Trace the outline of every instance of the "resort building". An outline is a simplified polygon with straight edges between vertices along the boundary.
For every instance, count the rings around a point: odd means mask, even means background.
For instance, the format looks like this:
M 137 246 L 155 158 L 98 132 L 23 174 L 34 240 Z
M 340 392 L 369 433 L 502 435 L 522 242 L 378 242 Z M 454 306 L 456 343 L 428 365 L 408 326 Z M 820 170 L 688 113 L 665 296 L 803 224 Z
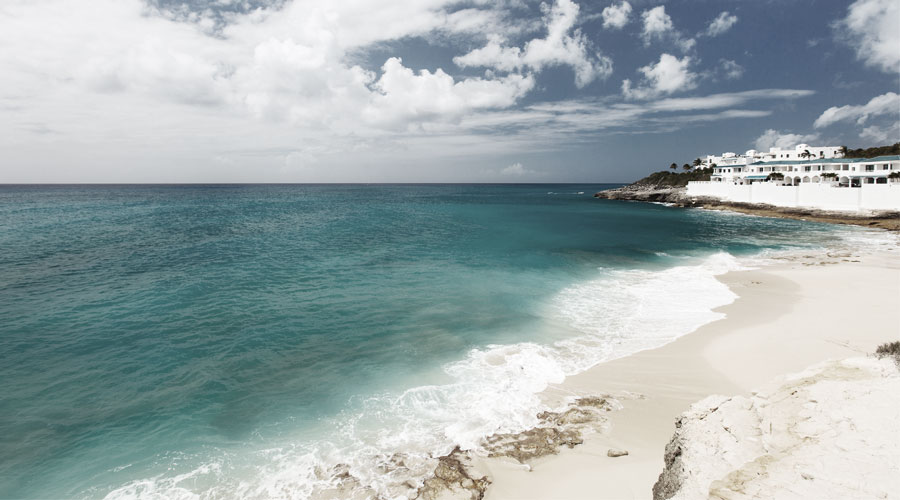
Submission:
M 710 181 L 737 184 L 746 184 L 758 182 L 771 182 L 776 184 L 789 186 L 804 183 L 828 183 L 842 187 L 857 187 L 863 184 L 885 184 L 890 181 L 889 177 L 892 172 L 900 172 L 900 155 L 871 158 L 830 158 L 806 160 L 793 160 L 759 161 L 747 164 L 715 165 Z
M 771 148 L 766 154 L 751 150 L 742 155 L 727 153 L 720 156 L 707 156 L 702 166 L 713 168 L 710 181 L 694 181 L 687 183 L 688 196 L 709 196 L 735 202 L 758 203 L 790 207 L 805 207 L 829 210 L 848 210 L 852 211 L 885 210 L 900 211 L 900 155 L 884 156 L 873 158 L 843 158 L 844 147 L 817 147 L 801 144 L 792 149 Z
M 713 155 L 708 155 L 702 161 L 702 167 L 720 166 L 747 165 L 760 162 L 843 158 L 845 148 L 841 146 L 811 146 L 807 144 L 800 144 L 791 149 L 771 147 L 768 152 L 760 152 L 756 150 L 748 150 L 742 156 L 732 152 L 726 152 L 719 156 Z

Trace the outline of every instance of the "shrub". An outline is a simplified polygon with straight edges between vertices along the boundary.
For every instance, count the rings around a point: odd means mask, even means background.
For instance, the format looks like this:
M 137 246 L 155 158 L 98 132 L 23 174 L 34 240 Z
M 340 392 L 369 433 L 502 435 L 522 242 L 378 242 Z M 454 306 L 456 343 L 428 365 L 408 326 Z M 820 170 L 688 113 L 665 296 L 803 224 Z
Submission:
M 897 364 L 900 365 L 900 341 L 896 341 L 887 343 L 881 345 L 876 348 L 875 355 L 879 358 L 888 357 L 892 357 Z

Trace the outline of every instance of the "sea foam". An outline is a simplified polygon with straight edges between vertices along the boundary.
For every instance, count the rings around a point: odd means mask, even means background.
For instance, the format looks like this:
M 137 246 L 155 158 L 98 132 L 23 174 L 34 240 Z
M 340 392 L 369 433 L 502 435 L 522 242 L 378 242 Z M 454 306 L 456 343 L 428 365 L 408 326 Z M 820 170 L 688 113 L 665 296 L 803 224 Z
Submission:
M 544 344 L 534 342 L 488 346 L 470 351 L 465 358 L 442 367 L 448 383 L 412 387 L 400 393 L 368 397 L 354 414 L 344 413 L 326 425 L 332 429 L 324 439 L 283 443 L 276 447 L 214 456 L 191 472 L 138 480 L 110 492 L 107 498 L 300 498 L 357 497 L 411 498 L 436 465 L 436 458 L 457 448 L 478 450 L 484 438 L 493 434 L 519 432 L 537 424 L 536 414 L 545 409 L 539 394 L 551 384 L 603 362 L 662 345 L 725 315 L 713 309 L 732 302 L 737 296 L 714 277 L 743 267 L 730 253 L 716 253 L 698 263 L 659 270 L 598 270 L 597 277 L 561 290 L 540 312 L 550 325 L 557 324 L 577 334 L 571 337 Z

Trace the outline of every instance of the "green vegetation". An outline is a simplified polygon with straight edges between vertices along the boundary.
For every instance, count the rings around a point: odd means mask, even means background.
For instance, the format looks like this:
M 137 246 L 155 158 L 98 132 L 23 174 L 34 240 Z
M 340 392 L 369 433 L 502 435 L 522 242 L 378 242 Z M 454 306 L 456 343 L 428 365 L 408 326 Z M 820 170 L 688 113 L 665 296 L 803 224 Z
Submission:
M 844 157 L 849 158 L 872 158 L 880 156 L 896 155 L 900 155 L 900 142 L 890 145 L 888 145 L 863 149 L 847 149 L 846 146 L 842 146 L 844 153 Z
M 708 181 L 712 172 L 712 168 L 701 168 L 679 173 L 672 171 L 662 171 L 656 172 L 632 184 L 642 186 L 660 186 L 677 187 L 686 186 L 689 181 Z M 674 168 L 677 168 L 677 164 L 673 164 Z

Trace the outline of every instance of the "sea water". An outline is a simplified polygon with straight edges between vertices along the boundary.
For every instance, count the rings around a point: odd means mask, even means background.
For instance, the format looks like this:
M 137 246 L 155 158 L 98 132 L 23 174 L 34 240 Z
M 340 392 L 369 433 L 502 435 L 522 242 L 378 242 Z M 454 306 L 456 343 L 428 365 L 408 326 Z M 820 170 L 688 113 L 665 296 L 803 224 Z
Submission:
M 782 251 L 818 252 L 871 236 L 861 229 L 591 198 L 606 185 L 350 185 L 0 186 L 0 498 L 307 498 L 335 486 L 340 478 L 364 496 L 398 496 L 398 483 L 419 484 L 434 466 L 434 458 L 457 447 L 476 448 L 483 437 L 498 432 L 516 432 L 535 424 L 543 388 L 597 363 L 665 343 L 723 315 L 712 310 L 736 297 L 714 276 L 746 265 L 747 259 Z

